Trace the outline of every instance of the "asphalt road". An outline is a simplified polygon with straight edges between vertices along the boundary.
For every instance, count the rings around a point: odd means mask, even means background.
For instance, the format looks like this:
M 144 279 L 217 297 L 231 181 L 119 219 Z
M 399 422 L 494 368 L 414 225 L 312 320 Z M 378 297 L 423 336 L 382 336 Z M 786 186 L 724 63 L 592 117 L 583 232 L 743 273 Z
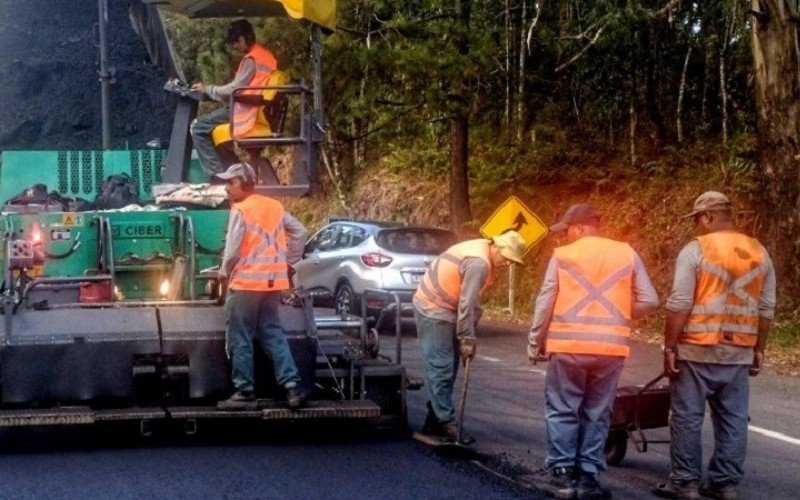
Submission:
M 455 499 L 540 498 L 529 487 L 533 472 L 541 466 L 545 447 L 543 415 L 543 374 L 547 364 L 531 367 L 524 356 L 525 329 L 496 324 L 482 326 L 467 408 L 467 429 L 477 437 L 479 456 L 473 461 L 440 456 L 405 436 L 355 427 L 318 428 L 294 425 L 271 427 L 245 425 L 201 427 L 197 436 L 185 437 L 176 429 L 164 429 L 151 438 L 140 438 L 135 428 L 121 426 L 87 429 L 19 430 L 0 432 L 0 498 L 244 498 L 451 498 Z M 781 377 L 768 371 L 753 381 L 751 409 L 752 418 L 747 467 L 741 498 L 796 498 L 800 487 L 800 445 L 798 380 Z M 637 453 L 631 446 L 621 466 L 610 468 L 605 481 L 618 498 L 653 498 L 648 489 L 668 473 L 668 445 L 653 444 L 647 453 Z M 657 346 L 637 344 L 623 374 L 623 384 L 640 384 L 659 372 L 660 358 Z M 417 340 L 408 333 L 403 339 L 404 362 L 412 376 L 422 376 Z M 421 425 L 426 397 L 425 390 L 409 393 L 410 421 L 413 428 Z M 669 437 L 663 429 L 648 433 L 650 440 Z M 708 455 L 712 446 L 709 424 L 704 446 Z M 385 337 L 384 351 L 393 354 L 392 338 Z
M 525 353 L 527 329 L 496 323 L 481 326 L 477 360 L 473 363 L 465 426 L 477 439 L 477 449 L 483 454 L 482 463 L 520 483 L 530 483 L 533 473 L 543 465 L 546 443 L 544 420 L 544 376 L 547 364 L 529 365 Z M 800 380 L 780 376 L 768 367 L 762 375 L 751 379 L 750 428 L 745 476 L 740 488 L 740 498 L 799 498 L 800 490 L 800 415 Z M 619 467 L 610 467 L 603 481 L 618 498 L 657 498 L 650 494 L 651 486 L 665 479 L 669 471 L 669 444 L 651 444 L 646 453 L 638 453 L 630 441 L 627 455 Z M 660 374 L 662 361 L 659 346 L 635 343 L 622 375 L 620 385 L 641 385 Z M 416 339 L 405 337 L 404 361 L 413 375 L 422 376 L 419 351 Z M 424 390 L 410 395 L 410 418 L 412 427 L 421 425 L 426 397 Z M 710 421 L 707 417 L 704 436 L 704 464 L 713 450 L 713 436 Z M 665 428 L 645 432 L 648 439 L 657 440 L 670 438 Z

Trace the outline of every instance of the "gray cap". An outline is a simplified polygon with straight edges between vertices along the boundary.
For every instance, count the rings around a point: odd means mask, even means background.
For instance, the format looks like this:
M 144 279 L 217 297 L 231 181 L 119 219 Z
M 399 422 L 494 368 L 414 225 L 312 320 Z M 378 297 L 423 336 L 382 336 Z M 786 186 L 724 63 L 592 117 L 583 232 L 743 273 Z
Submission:
M 692 217 L 700 213 L 708 211 L 726 211 L 731 210 L 731 201 L 722 193 L 714 191 L 707 191 L 699 196 L 695 201 L 692 212 L 681 217 L 684 218 Z
M 557 232 L 566 230 L 571 225 L 579 224 L 596 226 L 600 226 L 600 216 L 591 206 L 585 203 L 571 205 L 560 221 L 549 228 L 550 232 Z
M 257 179 L 255 172 L 249 164 L 245 163 L 237 163 L 232 165 L 224 172 L 216 174 L 213 176 L 219 179 L 227 181 L 237 177 L 241 178 L 247 182 L 255 184 Z

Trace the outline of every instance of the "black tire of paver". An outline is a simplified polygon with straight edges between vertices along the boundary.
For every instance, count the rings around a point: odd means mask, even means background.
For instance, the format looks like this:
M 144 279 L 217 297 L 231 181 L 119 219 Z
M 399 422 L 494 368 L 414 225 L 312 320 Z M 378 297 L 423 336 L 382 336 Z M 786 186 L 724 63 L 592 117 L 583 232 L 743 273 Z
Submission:
M 625 457 L 627 451 L 628 433 L 623 429 L 611 429 L 605 443 L 604 450 L 606 461 L 608 465 L 615 466 L 619 465 Z

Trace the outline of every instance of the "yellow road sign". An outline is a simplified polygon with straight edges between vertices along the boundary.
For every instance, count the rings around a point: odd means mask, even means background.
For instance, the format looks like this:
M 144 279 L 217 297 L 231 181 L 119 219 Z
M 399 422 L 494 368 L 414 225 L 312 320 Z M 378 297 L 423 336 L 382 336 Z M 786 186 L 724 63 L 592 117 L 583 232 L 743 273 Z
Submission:
M 487 238 L 499 235 L 508 230 L 516 230 L 526 242 L 526 253 L 548 233 L 548 228 L 538 217 L 515 196 L 511 196 L 498 208 L 480 229 L 481 234 Z

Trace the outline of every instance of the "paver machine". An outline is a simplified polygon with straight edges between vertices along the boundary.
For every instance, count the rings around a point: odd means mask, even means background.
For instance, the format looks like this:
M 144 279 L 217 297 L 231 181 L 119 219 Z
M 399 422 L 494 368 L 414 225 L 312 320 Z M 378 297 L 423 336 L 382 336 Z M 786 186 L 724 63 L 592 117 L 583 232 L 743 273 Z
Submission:
M 103 210 L 96 206 L 80 208 L 79 198 L 93 200 L 112 175 L 127 175 L 145 199 L 155 184 L 208 180 L 190 157 L 189 125 L 198 103 L 178 81 L 168 89 L 180 94 L 169 149 L 3 152 L 0 170 L 0 198 L 7 200 L 21 192 L 23 201 L 5 205 L 2 214 L 2 292 L 0 296 L 0 427 L 77 424 L 111 421 L 138 421 L 146 434 L 155 422 L 173 420 L 193 430 L 202 419 L 239 418 L 276 420 L 307 419 L 365 419 L 384 424 L 405 425 L 405 371 L 397 362 L 375 352 L 361 318 L 314 314 L 309 295 L 297 289 L 280 309 L 281 320 L 310 399 L 306 409 L 289 410 L 273 377 L 269 360 L 256 345 L 256 388 L 260 409 L 248 412 L 219 412 L 214 403 L 231 393 L 230 370 L 225 350 L 225 310 L 211 285 L 223 249 L 228 213 L 227 209 L 152 206 L 150 210 Z M 291 177 L 282 183 L 273 174 L 261 177 L 257 190 L 272 196 L 298 196 L 314 188 L 318 148 L 322 130 L 321 53 L 323 30 L 334 28 L 334 0 L 160 0 L 156 2 L 135 2 L 130 15 L 152 54 L 172 55 L 159 8 L 194 17 L 223 17 L 284 16 L 310 27 L 312 82 L 281 81 L 255 90 L 263 96 L 262 133 L 243 138 L 235 147 L 253 152 L 274 145 L 295 145 L 297 151 Z M 297 134 L 282 134 L 284 117 L 269 106 L 282 98 L 296 99 Z M 37 183 L 53 189 L 41 200 L 31 196 Z

